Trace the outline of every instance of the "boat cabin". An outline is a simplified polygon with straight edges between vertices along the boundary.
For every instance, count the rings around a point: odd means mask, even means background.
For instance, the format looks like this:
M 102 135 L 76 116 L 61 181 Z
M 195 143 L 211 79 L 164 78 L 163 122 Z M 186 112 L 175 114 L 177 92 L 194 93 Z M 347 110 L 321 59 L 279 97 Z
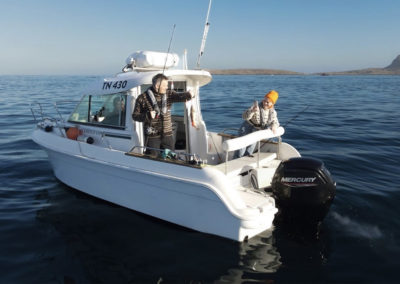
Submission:
M 85 91 L 82 98 L 66 121 L 61 116 L 61 121 L 54 120 L 61 132 L 61 136 L 117 151 L 144 158 L 163 160 L 188 166 L 214 165 L 216 169 L 226 174 L 230 174 L 236 178 L 246 176 L 251 168 L 267 167 L 273 159 L 283 159 L 300 155 L 293 147 L 285 143 L 272 143 L 264 139 L 282 136 L 284 131 L 281 127 L 278 133 L 274 134 L 268 130 L 259 131 L 242 137 L 236 138 L 232 135 L 207 131 L 206 125 L 203 119 L 201 111 L 199 88 L 210 82 L 212 78 L 209 72 L 202 70 L 189 70 L 184 65 L 182 69 L 174 69 L 179 59 L 178 55 L 155 52 L 144 51 L 134 53 L 128 57 L 122 72 L 112 77 L 99 80 L 95 82 Z M 168 88 L 177 92 L 191 92 L 194 98 L 185 102 L 172 104 L 171 113 L 175 149 L 171 160 L 165 159 L 166 151 L 157 148 L 159 155 L 155 157 L 148 154 L 143 123 L 132 120 L 132 114 L 138 96 L 147 90 L 152 84 L 152 78 L 160 72 L 169 78 Z M 233 160 L 234 151 L 259 141 L 262 149 L 258 149 L 257 158 L 244 157 Z M 248 180 L 248 177 L 239 179 Z M 74 134 L 70 135 L 72 129 Z
M 103 79 L 93 84 L 87 91 L 68 119 L 68 124 L 79 126 L 80 136 L 92 138 L 93 144 L 118 150 L 143 154 L 143 150 L 146 143 L 146 138 L 143 132 L 143 123 L 132 120 L 132 114 L 137 97 L 151 86 L 153 76 L 164 71 L 155 62 L 150 66 L 144 64 L 143 59 L 140 66 L 133 66 L 129 69 L 124 68 L 125 72 L 118 74 L 114 77 Z M 211 81 L 211 76 L 208 71 L 196 70 L 187 70 L 167 69 L 163 72 L 169 79 L 169 89 L 178 92 L 189 91 L 196 96 L 190 101 L 172 104 L 171 113 L 176 152 L 195 155 L 202 160 L 207 160 L 208 156 L 207 130 L 201 114 L 199 88 Z M 160 55 L 153 52 L 148 57 L 156 57 Z M 138 62 L 138 55 L 135 56 L 134 62 Z M 155 60 L 147 57 L 147 62 Z

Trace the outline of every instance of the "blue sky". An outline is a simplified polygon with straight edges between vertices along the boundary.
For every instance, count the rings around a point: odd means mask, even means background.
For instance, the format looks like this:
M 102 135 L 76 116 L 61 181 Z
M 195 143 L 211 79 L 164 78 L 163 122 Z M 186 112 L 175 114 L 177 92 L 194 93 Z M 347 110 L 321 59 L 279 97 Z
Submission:
M 79 0 L 2 0 L 0 12 L 0 74 L 54 74 L 89 75 L 112 74 L 120 71 L 128 55 L 138 50 L 167 51 L 173 25 L 177 24 L 171 50 L 181 55 L 186 47 L 188 51 L 189 67 L 194 67 L 199 51 L 209 0 L 140 0 L 89 1 Z M 387 66 L 400 52 L 400 0 L 213 0 L 209 21 L 211 25 L 201 66 L 205 68 L 256 68 L 279 69 L 306 72 L 338 71 Z

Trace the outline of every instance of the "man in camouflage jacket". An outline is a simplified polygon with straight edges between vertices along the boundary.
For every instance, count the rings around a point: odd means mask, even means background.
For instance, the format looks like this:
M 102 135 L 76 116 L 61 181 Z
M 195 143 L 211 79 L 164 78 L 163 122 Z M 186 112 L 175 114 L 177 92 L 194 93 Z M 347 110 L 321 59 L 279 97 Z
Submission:
M 167 91 L 168 87 L 168 77 L 162 74 L 156 74 L 152 80 L 152 86 L 143 93 L 137 98 L 132 116 L 133 120 L 145 123 L 144 124 L 144 130 L 147 142 L 145 146 L 152 148 L 160 149 L 161 146 L 166 149 L 175 150 L 174 143 L 171 116 L 171 105 L 176 102 L 183 102 L 192 98 L 191 92 L 178 93 L 174 91 Z M 157 154 L 157 151 L 151 150 L 153 155 Z

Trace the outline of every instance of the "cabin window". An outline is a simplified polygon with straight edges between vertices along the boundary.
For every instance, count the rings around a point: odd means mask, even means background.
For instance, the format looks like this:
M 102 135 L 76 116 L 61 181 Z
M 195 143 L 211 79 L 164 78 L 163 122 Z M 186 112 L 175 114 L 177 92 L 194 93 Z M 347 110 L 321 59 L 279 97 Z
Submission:
M 172 104 L 171 109 L 171 114 L 173 131 L 173 135 L 175 142 L 175 150 L 184 150 L 187 148 L 186 143 L 186 128 L 184 120 L 185 108 L 185 104 L 186 103 L 182 102 Z M 187 90 L 185 81 L 169 81 L 169 89 L 172 89 L 177 92 L 186 92 Z
M 78 122 L 85 123 L 89 122 L 89 102 L 90 96 L 84 96 L 80 103 L 77 106 L 74 111 L 70 116 L 68 120 L 69 121 L 74 122 Z
M 170 91 L 173 88 L 174 91 L 179 92 L 185 92 L 186 90 L 186 82 L 184 81 L 169 81 L 168 88 Z
M 88 124 L 101 126 L 106 127 L 119 127 L 117 128 L 125 127 L 126 109 L 126 101 L 127 95 L 124 93 L 115 93 L 117 94 L 99 95 L 89 95 L 84 97 L 71 115 L 68 121 Z
M 185 103 L 183 102 L 180 102 L 172 104 L 171 109 L 171 115 L 174 116 L 178 116 L 183 117 L 184 115 Z
M 172 104 L 171 110 L 171 114 L 172 116 L 176 116 L 183 117 L 184 115 L 185 103 L 183 102 L 179 103 L 176 103 Z M 179 92 L 185 92 L 186 90 L 186 82 L 184 81 L 169 81 L 169 88 L 171 91 L 172 87 L 174 91 Z
M 186 81 L 168 81 L 168 90 L 170 90 L 173 88 L 174 91 L 179 92 L 185 92 L 186 90 Z M 141 91 L 143 94 L 146 90 L 152 86 L 152 84 L 142 84 L 141 87 Z

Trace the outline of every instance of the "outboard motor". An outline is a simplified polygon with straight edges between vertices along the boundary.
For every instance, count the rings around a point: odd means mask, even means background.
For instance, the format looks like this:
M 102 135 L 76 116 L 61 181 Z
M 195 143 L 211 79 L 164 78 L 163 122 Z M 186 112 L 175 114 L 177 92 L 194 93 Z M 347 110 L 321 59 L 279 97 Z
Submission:
M 336 184 L 333 180 L 330 173 L 325 167 L 322 161 L 316 159 L 299 157 L 301 158 L 292 158 L 281 163 L 276 171 L 272 180 L 272 191 L 279 209 L 284 221 L 306 224 L 310 225 L 320 223 L 327 213 L 334 198 L 336 189 Z

